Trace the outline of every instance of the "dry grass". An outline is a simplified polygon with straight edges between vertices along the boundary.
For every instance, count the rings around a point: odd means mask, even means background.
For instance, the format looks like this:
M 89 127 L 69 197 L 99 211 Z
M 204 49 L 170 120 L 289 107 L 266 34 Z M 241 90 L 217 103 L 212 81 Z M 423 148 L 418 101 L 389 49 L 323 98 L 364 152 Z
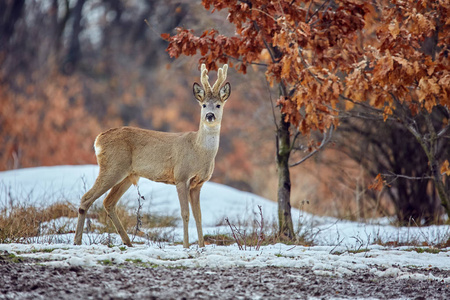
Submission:
M 117 215 L 126 231 L 134 234 L 139 217 L 141 223 L 139 227 L 142 228 L 169 227 L 173 227 L 177 226 L 178 217 L 170 216 L 165 216 L 146 214 L 140 214 L 139 216 L 134 212 L 122 205 L 116 205 L 116 211 Z M 102 206 L 94 206 L 89 210 L 88 218 L 95 219 L 102 225 L 96 226 L 92 226 L 90 230 L 102 233 L 114 233 L 116 232 L 115 228 L 106 211 Z M 138 231 L 136 235 L 140 235 Z
M 37 237 L 45 235 L 72 233 L 74 232 L 73 219 L 77 217 L 77 209 L 70 202 L 60 202 L 44 208 L 28 205 L 17 205 L 0 210 L 0 243 L 26 243 L 33 240 Z M 93 206 L 89 212 L 87 217 L 98 222 L 92 222 L 88 231 L 99 233 L 116 233 L 116 229 L 102 206 Z M 177 218 L 172 216 L 161 216 L 145 214 L 139 214 L 139 220 L 141 221 L 140 228 L 173 227 L 177 225 Z M 134 234 L 138 218 L 136 214 L 125 207 L 118 205 L 116 208 L 117 214 L 127 232 Z M 66 216 L 67 219 L 57 223 L 46 223 Z M 137 232 L 138 235 L 143 232 Z
M 52 241 L 46 237 L 52 235 L 57 238 L 62 237 L 67 233 L 73 233 L 77 215 L 77 209 L 71 204 L 67 202 L 53 204 L 43 209 L 35 206 L 17 205 L 0 210 L 0 243 L 29 243 L 43 238 L 47 241 Z M 279 243 L 295 245 L 312 246 L 315 238 L 312 232 L 312 225 L 299 225 L 296 234 L 296 238 L 292 240 L 278 234 L 278 225 L 276 221 L 266 222 L 261 214 L 255 213 L 246 220 L 237 220 L 230 222 L 228 234 L 205 235 L 205 242 L 209 244 L 226 245 L 237 243 L 245 250 L 255 249 L 260 246 Z M 178 218 L 173 216 L 160 216 L 140 213 L 139 215 L 124 206 L 118 205 L 116 209 L 119 217 L 128 233 L 143 237 L 152 242 L 174 241 L 172 236 L 165 228 L 179 226 Z M 380 238 L 375 240 L 376 244 L 395 247 L 401 246 L 422 247 L 431 247 L 439 249 L 450 247 L 450 239 L 448 233 L 437 241 L 431 239 L 426 242 L 419 242 L 419 238 L 413 236 L 406 242 L 393 239 L 387 242 Z M 88 231 L 98 233 L 117 233 L 106 212 L 102 206 L 98 205 L 93 207 L 89 210 L 88 217 L 97 222 L 92 222 Z M 135 231 L 139 219 L 142 231 Z M 50 221 L 60 219 L 57 223 Z M 307 229 L 300 232 L 300 228 Z M 93 244 L 99 241 L 92 241 Z
M 241 236 L 229 234 L 220 234 L 206 235 L 204 236 L 206 244 L 210 244 L 223 245 L 228 246 L 236 243 L 241 246 L 240 249 L 243 250 L 258 250 L 260 246 L 272 245 L 274 244 L 281 243 L 289 245 L 314 246 L 313 241 L 304 236 L 298 236 L 294 239 L 289 239 L 288 237 L 275 233 L 264 234 L 264 238 L 262 238 L 257 232 L 249 230 L 251 231 Z
M 432 241 L 428 242 L 424 241 L 419 241 L 418 239 L 412 238 L 411 240 L 407 241 L 400 241 L 396 240 L 384 241 L 384 242 L 379 239 L 375 240 L 375 244 L 387 247 L 399 247 L 403 246 L 420 247 L 426 247 L 436 249 L 444 249 L 450 247 L 450 236 L 449 238 L 447 234 L 447 238 L 443 237 L 443 238 L 436 241 Z
M 115 228 L 106 211 L 102 206 L 93 206 L 88 212 L 88 218 L 93 219 L 98 221 L 99 225 L 90 225 L 89 231 L 101 233 L 114 233 L 116 232 Z M 125 229 L 128 233 L 136 224 L 136 216 L 133 216 L 124 206 L 116 205 L 116 211 L 117 215 Z
M 22 242 L 28 238 L 38 236 L 41 234 L 41 224 L 62 217 L 73 218 L 77 216 L 77 212 L 75 208 L 72 204 L 65 202 L 67 203 L 57 203 L 45 208 L 40 208 L 32 206 L 16 206 L 0 210 L 0 243 L 11 242 Z
M 259 250 L 261 246 L 282 243 L 289 245 L 295 245 L 310 246 L 314 245 L 313 236 L 310 230 L 304 230 L 303 233 L 299 233 L 303 226 L 300 223 L 294 238 L 290 238 L 284 235 L 279 233 L 278 221 L 273 220 L 269 222 L 264 218 L 262 211 L 262 207 L 258 205 L 259 212 L 254 212 L 253 217 L 243 221 L 239 220 L 237 226 L 226 217 L 225 221 L 229 228 L 231 234 L 225 235 L 208 236 L 210 242 L 220 244 L 230 244 L 230 240 L 235 241 L 240 250 Z
M 235 243 L 235 240 L 230 236 L 226 234 L 207 234 L 209 235 L 204 235 L 204 238 L 205 244 L 212 244 L 224 246 L 227 246 Z

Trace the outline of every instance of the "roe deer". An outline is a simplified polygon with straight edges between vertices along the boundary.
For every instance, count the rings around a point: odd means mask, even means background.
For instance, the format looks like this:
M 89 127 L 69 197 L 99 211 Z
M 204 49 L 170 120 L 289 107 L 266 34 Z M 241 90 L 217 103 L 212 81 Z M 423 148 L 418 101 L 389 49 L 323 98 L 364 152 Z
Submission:
M 106 210 L 124 244 L 131 247 L 132 245 L 128 236 L 116 214 L 115 207 L 120 198 L 132 184 L 136 185 L 140 177 L 144 177 L 154 181 L 176 185 L 180 205 L 183 224 L 183 248 L 189 248 L 188 232 L 189 208 L 190 203 L 196 224 L 198 236 L 198 245 L 204 248 L 199 197 L 202 185 L 211 178 L 214 167 L 214 161 L 218 150 L 220 131 L 224 105 L 230 94 L 231 88 L 230 83 L 223 84 L 226 78 L 228 64 L 218 70 L 218 78 L 212 88 L 209 83 L 205 64 L 201 65 L 201 81 L 203 88 L 195 82 L 193 86 L 193 92 L 201 107 L 201 118 L 198 132 L 168 133 L 129 127 L 124 127 L 111 129 L 98 135 L 94 144 L 95 152 L 99 168 L 99 174 L 92 188 L 81 198 L 74 244 L 80 245 L 82 241 L 82 234 L 87 212 L 94 201 L 111 188 L 103 203 Z

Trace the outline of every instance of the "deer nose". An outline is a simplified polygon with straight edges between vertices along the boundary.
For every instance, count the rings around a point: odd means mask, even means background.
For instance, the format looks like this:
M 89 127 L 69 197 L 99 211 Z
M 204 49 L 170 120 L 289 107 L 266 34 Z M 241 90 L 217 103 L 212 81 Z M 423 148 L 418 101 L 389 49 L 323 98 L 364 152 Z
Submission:
M 215 120 L 215 116 L 214 114 L 210 112 L 211 113 L 207 113 L 206 115 L 206 118 L 208 122 L 213 122 Z

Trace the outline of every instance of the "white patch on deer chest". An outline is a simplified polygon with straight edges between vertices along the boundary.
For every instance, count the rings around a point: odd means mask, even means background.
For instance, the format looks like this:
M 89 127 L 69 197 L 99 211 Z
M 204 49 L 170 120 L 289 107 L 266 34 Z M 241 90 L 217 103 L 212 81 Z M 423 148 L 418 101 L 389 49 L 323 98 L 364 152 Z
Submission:
M 204 130 L 202 136 L 201 142 L 202 146 L 208 150 L 217 150 L 219 146 L 220 134 L 220 126 L 217 128 L 210 128 L 206 125 L 204 125 Z
M 203 146 L 207 149 L 210 150 L 218 149 L 219 145 L 219 136 L 213 135 L 207 135 L 204 140 L 203 142 Z

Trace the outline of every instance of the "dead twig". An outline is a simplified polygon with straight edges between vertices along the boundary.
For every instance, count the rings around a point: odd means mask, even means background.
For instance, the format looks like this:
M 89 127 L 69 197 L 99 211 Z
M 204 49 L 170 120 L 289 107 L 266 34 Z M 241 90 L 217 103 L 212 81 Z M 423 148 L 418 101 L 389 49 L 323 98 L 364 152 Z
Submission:
M 260 222 L 256 221 L 256 222 L 259 226 L 259 234 L 257 229 L 256 231 L 257 239 L 256 247 L 256 250 L 259 251 L 262 243 L 265 239 L 264 230 L 264 220 L 263 216 L 262 209 L 261 205 L 258 205 L 259 212 L 260 216 Z
M 229 226 L 232 232 L 233 237 L 236 242 L 238 246 L 239 250 L 244 250 L 243 246 L 242 248 L 242 244 L 240 240 L 240 239 L 237 238 L 236 233 L 240 235 L 240 234 L 237 228 L 230 223 L 228 218 L 225 218 L 225 220 Z
M 302 163 L 317 153 L 322 149 L 326 146 L 325 145 L 329 143 L 331 139 L 333 134 L 334 127 L 332 124 L 327 132 L 326 130 L 323 134 L 323 138 L 321 143 L 320 146 L 312 151 L 307 155 L 303 158 L 297 162 L 289 165 L 289 167 L 293 167 L 298 165 Z
M 134 242 L 135 236 L 136 238 L 137 233 L 141 231 L 142 223 L 141 212 L 143 204 L 142 201 L 145 201 L 145 198 L 141 195 L 138 184 L 136 185 L 138 196 L 138 205 L 136 213 L 136 224 L 134 234 L 132 241 Z

